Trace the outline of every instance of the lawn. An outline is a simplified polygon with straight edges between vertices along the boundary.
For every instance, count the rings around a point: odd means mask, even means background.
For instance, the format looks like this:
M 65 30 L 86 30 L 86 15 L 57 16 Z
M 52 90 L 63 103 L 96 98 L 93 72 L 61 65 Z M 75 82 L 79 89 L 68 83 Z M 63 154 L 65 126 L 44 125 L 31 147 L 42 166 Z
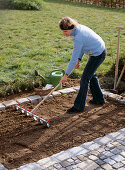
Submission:
M 34 70 L 36 69 L 40 71 L 40 74 L 44 75 L 49 72 L 55 68 L 61 68 L 66 69 L 71 56 L 73 47 L 73 43 L 72 39 L 67 38 L 63 37 L 61 32 L 58 27 L 58 23 L 61 18 L 65 16 L 69 16 L 75 19 L 80 23 L 85 25 L 91 28 L 103 38 L 106 44 L 107 49 L 108 53 L 107 57 L 105 61 L 98 70 L 98 74 L 103 75 L 109 71 L 116 58 L 117 46 L 117 36 L 118 32 L 115 26 L 122 26 L 124 27 L 121 31 L 120 42 L 120 58 L 125 54 L 124 44 L 125 44 L 125 10 L 121 9 L 112 9 L 101 7 L 92 6 L 79 3 L 66 2 L 62 0 L 45 0 L 45 7 L 40 11 L 13 10 L 0 10 L 0 30 L 1 34 L 0 41 L 0 81 L 1 87 L 5 82 L 10 84 L 15 80 L 19 79 L 23 81 L 34 78 Z M 78 70 L 75 71 L 76 74 L 81 74 L 89 56 L 84 56 L 81 66 Z

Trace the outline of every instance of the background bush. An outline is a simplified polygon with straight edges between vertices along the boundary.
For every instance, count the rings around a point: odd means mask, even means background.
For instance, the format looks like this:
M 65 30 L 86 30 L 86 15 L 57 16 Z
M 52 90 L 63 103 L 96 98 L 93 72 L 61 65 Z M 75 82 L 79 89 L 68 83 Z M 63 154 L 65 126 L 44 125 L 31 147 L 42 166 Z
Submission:
M 0 8 L 11 9 L 28 10 L 40 10 L 43 6 L 43 0 L 0 0 Z

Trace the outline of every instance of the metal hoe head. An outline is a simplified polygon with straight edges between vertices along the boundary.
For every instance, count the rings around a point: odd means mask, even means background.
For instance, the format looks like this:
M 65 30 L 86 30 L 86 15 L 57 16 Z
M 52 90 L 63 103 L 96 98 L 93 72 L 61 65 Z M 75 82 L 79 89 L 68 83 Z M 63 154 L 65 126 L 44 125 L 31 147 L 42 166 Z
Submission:
M 35 112 L 33 113 L 28 110 L 30 109 L 25 109 L 22 105 L 22 107 L 17 104 L 15 106 L 16 110 L 20 110 L 22 114 L 26 114 L 26 116 L 30 116 L 34 118 L 33 119 L 36 121 L 37 119 L 40 123 L 41 124 L 45 123 L 48 128 L 50 127 L 49 120 L 46 120 L 42 118 L 42 115 L 41 117 L 37 116 Z

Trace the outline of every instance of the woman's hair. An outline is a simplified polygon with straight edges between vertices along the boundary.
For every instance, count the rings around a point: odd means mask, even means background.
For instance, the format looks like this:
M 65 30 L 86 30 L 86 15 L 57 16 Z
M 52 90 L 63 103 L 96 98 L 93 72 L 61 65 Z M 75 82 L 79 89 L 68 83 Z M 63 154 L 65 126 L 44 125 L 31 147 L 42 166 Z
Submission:
M 73 19 L 69 17 L 65 17 L 63 18 L 59 21 L 59 28 L 62 30 L 69 30 L 74 28 L 75 27 L 76 28 L 78 23 L 76 23 L 78 22 Z

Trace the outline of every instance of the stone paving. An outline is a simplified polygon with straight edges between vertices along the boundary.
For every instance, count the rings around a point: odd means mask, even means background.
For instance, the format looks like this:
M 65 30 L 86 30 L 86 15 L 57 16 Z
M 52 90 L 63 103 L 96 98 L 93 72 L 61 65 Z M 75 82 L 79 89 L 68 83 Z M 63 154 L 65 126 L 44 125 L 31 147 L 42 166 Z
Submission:
M 114 169 L 121 170 L 125 170 L 125 128 L 118 131 L 96 139 L 90 142 L 87 142 L 77 147 L 74 147 L 69 149 L 53 155 L 49 157 L 42 159 L 37 162 L 27 164 L 14 169 L 12 170 L 73 170 L 71 169 L 78 170 L 110 170 Z M 0 104 L 0 110 L 6 109 L 6 108 L 19 102 L 19 103 L 23 103 L 27 102 L 36 103 L 42 100 L 39 95 L 34 95 L 36 96 L 31 96 L 27 98 L 18 99 L 15 101 L 13 100 L 1 103 Z M 103 91 L 104 96 L 115 101 L 117 100 L 119 102 L 123 104 L 125 104 L 125 98 L 121 97 L 122 96 L 111 94 L 113 93 Z M 74 92 L 79 90 L 79 87 L 75 87 L 73 88 L 69 88 L 68 87 L 67 92 L 65 88 L 64 91 L 60 90 L 60 91 L 55 93 L 55 95 L 60 95 L 60 93 L 64 94 L 65 93 Z M 0 162 L 0 170 L 6 170 L 8 169 L 3 166 Z
M 111 133 L 103 137 L 98 138 L 90 142 L 87 142 L 77 147 L 74 147 L 70 149 L 63 151 L 60 152 L 49 157 L 42 159 L 37 162 L 31 163 L 21 166 L 18 168 L 12 170 L 74 170 L 114 170 L 125 170 L 125 128 L 113 133 Z M 1 163 L 0 165 L 0 170 L 7 170 Z

